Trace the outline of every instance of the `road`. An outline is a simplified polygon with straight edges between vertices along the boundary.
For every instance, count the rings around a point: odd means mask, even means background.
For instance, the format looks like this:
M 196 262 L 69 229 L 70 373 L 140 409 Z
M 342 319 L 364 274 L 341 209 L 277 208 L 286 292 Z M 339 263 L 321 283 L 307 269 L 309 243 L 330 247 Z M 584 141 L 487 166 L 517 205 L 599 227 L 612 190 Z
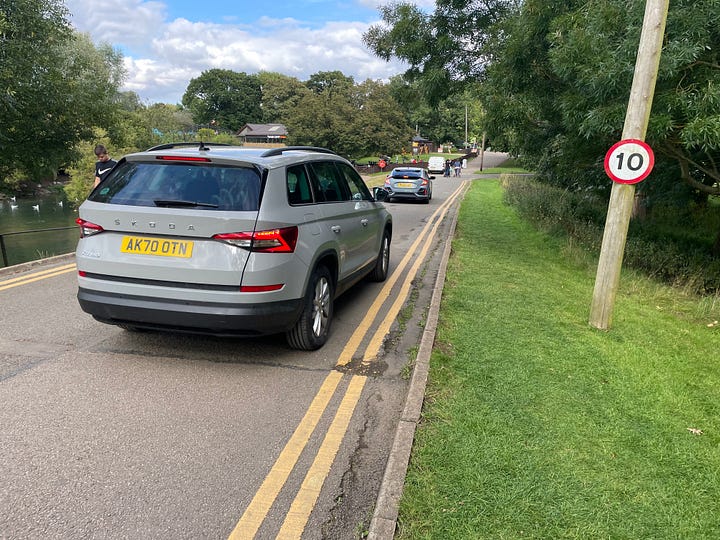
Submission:
M 390 276 L 385 283 L 362 283 L 337 300 L 331 339 L 321 350 L 309 353 L 290 350 L 282 337 L 224 339 L 157 333 L 132 333 L 96 322 L 78 308 L 73 257 L 0 273 L 0 469 L 0 538 L 353 538 L 368 527 L 408 385 L 409 376 L 453 213 L 457 211 L 465 179 L 436 178 L 432 204 L 388 204 L 394 218 Z

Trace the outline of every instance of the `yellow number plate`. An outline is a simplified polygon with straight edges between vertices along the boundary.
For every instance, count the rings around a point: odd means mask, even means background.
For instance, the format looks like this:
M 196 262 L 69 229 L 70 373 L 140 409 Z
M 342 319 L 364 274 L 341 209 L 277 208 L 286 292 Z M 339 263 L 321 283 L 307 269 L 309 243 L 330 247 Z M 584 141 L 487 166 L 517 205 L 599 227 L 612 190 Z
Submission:
M 174 257 L 188 258 L 192 257 L 193 241 L 187 241 L 146 237 L 123 236 L 121 247 L 121 252 L 125 253 Z
M 404 188 L 412 188 L 416 186 L 412 183 L 408 182 L 401 182 L 397 184 L 397 187 Z

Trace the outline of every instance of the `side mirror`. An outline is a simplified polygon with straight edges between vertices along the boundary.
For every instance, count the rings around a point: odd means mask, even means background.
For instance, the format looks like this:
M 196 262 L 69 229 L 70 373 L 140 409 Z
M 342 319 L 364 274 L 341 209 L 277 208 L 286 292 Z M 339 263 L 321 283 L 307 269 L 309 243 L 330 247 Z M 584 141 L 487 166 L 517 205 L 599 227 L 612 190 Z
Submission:
M 434 175 L 429 176 L 430 179 L 433 180 L 436 178 Z
M 373 189 L 373 193 L 375 200 L 379 202 L 383 202 L 388 200 L 388 193 L 384 188 L 375 186 Z

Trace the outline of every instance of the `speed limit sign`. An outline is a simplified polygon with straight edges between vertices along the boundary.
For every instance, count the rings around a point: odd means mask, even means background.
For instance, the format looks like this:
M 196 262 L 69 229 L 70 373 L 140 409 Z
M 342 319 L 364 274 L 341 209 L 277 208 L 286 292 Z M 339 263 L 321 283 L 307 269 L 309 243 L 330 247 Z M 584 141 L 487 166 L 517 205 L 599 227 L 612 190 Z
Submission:
M 635 139 L 627 139 L 619 142 L 612 146 L 606 154 L 604 164 L 606 173 L 613 181 L 624 184 L 635 184 L 645 179 L 650 173 L 654 165 L 654 154 L 651 148 L 643 141 Z

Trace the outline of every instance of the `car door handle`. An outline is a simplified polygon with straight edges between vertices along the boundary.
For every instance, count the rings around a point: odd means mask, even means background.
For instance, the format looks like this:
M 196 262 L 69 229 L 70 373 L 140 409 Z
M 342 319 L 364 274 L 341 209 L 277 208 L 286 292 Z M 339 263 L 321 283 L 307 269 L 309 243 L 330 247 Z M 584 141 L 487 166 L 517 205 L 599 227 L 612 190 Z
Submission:
M 369 222 L 369 220 L 367 219 L 363 219 L 362 218 L 361 223 L 364 227 L 368 227 L 367 226 Z
M 341 231 L 341 227 L 338 225 L 333 225 L 335 226 L 331 226 L 331 230 L 336 233 L 340 233 Z

